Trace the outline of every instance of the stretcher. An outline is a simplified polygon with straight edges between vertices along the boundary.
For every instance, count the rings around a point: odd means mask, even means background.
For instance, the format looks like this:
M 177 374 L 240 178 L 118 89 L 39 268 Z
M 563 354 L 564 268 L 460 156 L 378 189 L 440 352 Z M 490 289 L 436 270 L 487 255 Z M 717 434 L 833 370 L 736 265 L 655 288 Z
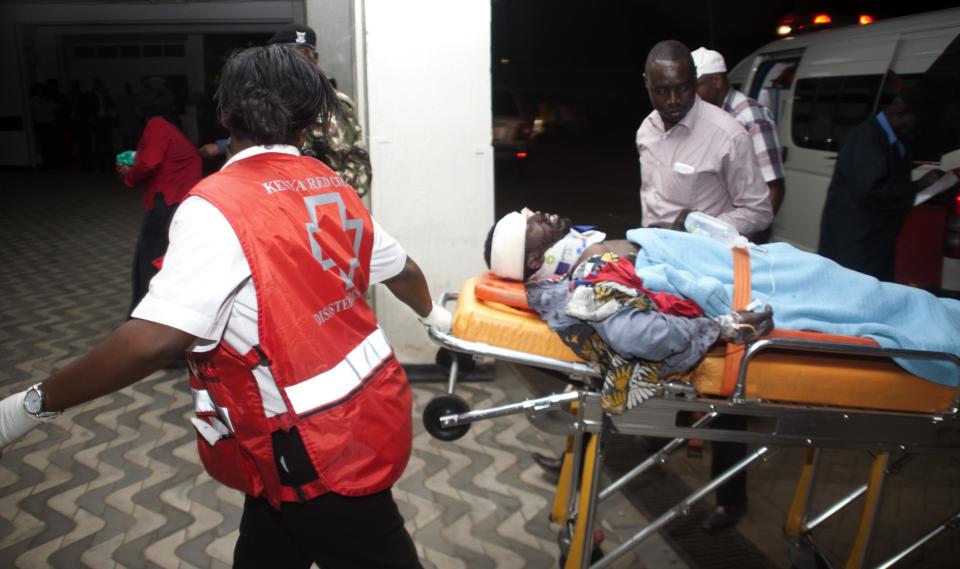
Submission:
M 864 499 L 860 523 L 844 567 L 866 567 L 870 559 L 870 540 L 878 515 L 884 479 L 911 453 L 960 454 L 960 389 L 934 383 L 907 373 L 890 358 L 947 360 L 960 368 L 960 357 L 954 354 L 878 347 L 872 340 L 779 330 L 749 345 L 716 348 L 688 375 L 665 382 L 657 394 L 633 409 L 618 415 L 605 414 L 600 405 L 601 372 L 571 352 L 536 314 L 526 309 L 522 285 L 498 280 L 488 273 L 468 280 L 459 293 L 445 292 L 440 303 L 457 302 L 451 334 L 430 330 L 431 339 L 445 349 L 475 357 L 486 357 L 547 370 L 571 385 L 564 392 L 476 411 L 454 393 L 458 374 L 457 357 L 451 360 L 448 393 L 429 402 L 422 417 L 427 430 L 436 438 L 451 441 L 462 437 L 473 422 L 523 412 L 536 427 L 570 435 L 550 519 L 560 525 L 561 567 L 565 569 L 604 568 L 614 562 L 729 479 L 784 445 L 808 448 L 797 487 L 784 527 L 792 563 L 800 569 L 825 563 L 816 546 L 814 529 L 841 510 Z M 591 543 L 600 505 L 689 439 L 740 442 L 758 446 L 741 461 L 694 492 L 600 559 Z M 811 512 L 812 496 L 820 452 L 834 448 L 867 450 L 876 456 L 867 482 L 821 513 Z M 670 443 L 605 488 L 600 488 L 605 442 L 612 433 L 674 438 Z M 960 511 L 939 523 L 898 554 L 876 566 L 888 568 L 934 538 L 960 524 Z M 707 427 L 720 415 L 738 415 L 757 418 L 748 432 Z M 746 305 L 750 286 L 735 286 L 734 306 Z M 678 418 L 690 416 L 700 417 L 690 424 Z

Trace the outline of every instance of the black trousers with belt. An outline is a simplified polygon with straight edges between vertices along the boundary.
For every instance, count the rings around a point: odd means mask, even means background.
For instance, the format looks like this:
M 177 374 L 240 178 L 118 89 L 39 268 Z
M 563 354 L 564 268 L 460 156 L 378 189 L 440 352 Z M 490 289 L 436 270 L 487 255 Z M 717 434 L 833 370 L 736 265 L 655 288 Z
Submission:
M 247 496 L 240 525 L 240 534 L 234 551 L 234 569 L 308 569 L 314 562 L 322 569 L 422 569 L 413 541 L 405 528 L 403 519 L 389 489 L 369 496 L 351 497 L 328 493 L 304 503 L 284 503 L 279 511 L 270 506 L 265 499 Z
M 149 282 L 159 270 L 152 264 L 155 259 L 164 255 L 167 249 L 169 240 L 168 233 L 170 223 L 178 204 L 168 206 L 161 195 L 157 194 L 154 198 L 152 210 L 146 212 L 136 246 L 133 265 L 133 290 L 130 314 L 148 291 Z

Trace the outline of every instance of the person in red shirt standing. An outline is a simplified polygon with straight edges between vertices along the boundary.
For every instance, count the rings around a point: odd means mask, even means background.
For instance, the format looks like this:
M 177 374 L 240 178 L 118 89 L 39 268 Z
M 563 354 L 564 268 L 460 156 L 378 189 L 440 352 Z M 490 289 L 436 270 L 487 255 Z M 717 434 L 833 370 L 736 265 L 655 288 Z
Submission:
M 168 228 L 176 208 L 190 190 L 202 177 L 201 159 L 194 144 L 190 142 L 180 129 L 173 94 L 165 85 L 162 78 L 152 78 L 147 81 L 139 102 L 142 114 L 147 120 L 143 133 L 137 146 L 134 164 L 128 167 L 117 163 L 116 169 L 123 183 L 129 187 L 142 186 L 145 215 L 136 246 L 133 269 L 133 294 L 131 312 L 147 292 L 150 281 L 158 270 L 158 260 L 165 254 L 168 244 Z

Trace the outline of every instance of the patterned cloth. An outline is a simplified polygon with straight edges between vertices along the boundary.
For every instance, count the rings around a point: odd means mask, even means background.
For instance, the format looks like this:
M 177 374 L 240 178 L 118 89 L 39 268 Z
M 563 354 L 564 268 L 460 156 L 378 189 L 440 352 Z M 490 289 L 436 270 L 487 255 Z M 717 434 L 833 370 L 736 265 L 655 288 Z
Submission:
M 579 356 L 603 370 L 603 386 L 601 390 L 601 406 L 606 413 L 620 414 L 654 395 L 662 381 L 660 377 L 661 363 L 638 358 L 627 359 L 616 353 L 590 325 L 582 323 L 573 326 L 560 334 L 562 341 Z M 592 257 L 580 265 L 571 276 L 576 285 L 567 303 L 566 311 L 568 315 L 583 321 L 597 321 L 605 319 L 623 308 L 631 308 L 644 312 L 655 309 L 656 305 L 647 295 L 618 283 L 609 281 L 589 282 L 584 278 L 600 270 L 609 262 L 616 262 L 618 257 L 610 252 L 600 256 Z
M 618 262 L 618 257 L 610 252 L 584 261 L 569 278 L 527 283 L 525 287 L 529 304 L 576 354 L 602 370 L 601 405 L 606 412 L 617 414 L 633 408 L 655 394 L 665 379 L 688 371 L 717 339 L 717 325 L 709 318 L 685 318 L 661 311 L 657 304 L 642 287 L 633 287 L 615 280 L 599 280 L 593 277 L 604 274 L 605 269 Z
M 782 162 L 781 147 L 778 137 L 776 121 L 769 109 L 735 89 L 731 88 L 728 92 L 722 108 L 729 113 L 741 123 L 751 136 L 755 152 L 764 181 L 768 183 L 775 180 L 784 178 Z
M 369 155 L 364 143 L 361 127 L 357 119 L 354 102 L 342 92 L 336 91 L 341 108 L 340 112 L 331 113 L 328 125 L 324 126 L 319 116 L 312 127 L 308 128 L 306 140 L 302 149 L 303 154 L 312 156 L 320 160 L 340 175 L 342 179 L 355 189 L 359 196 L 365 196 L 370 190 L 372 175 Z
M 617 283 L 639 291 L 649 297 L 660 311 L 677 316 L 681 316 L 693 318 L 703 316 L 703 310 L 693 301 L 666 293 L 650 291 L 643 287 L 642 281 L 636 274 L 635 269 L 630 261 L 622 257 L 613 262 L 607 262 L 593 273 L 585 276 L 583 280 L 590 282 L 600 282 L 605 281 Z

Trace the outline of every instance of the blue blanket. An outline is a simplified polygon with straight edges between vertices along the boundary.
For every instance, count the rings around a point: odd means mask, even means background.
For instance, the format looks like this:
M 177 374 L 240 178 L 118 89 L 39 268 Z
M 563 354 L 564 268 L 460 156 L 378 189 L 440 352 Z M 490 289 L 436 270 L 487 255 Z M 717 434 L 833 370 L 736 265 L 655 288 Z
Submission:
M 960 354 L 960 301 L 940 298 L 920 289 L 885 282 L 845 268 L 832 261 L 784 243 L 772 243 L 761 249 L 750 247 L 752 298 L 772 306 L 777 328 L 873 338 L 883 347 L 913 349 Z M 715 316 L 732 311 L 733 269 L 730 249 L 706 237 L 676 231 L 653 229 L 635 229 L 627 232 L 627 239 L 641 246 L 636 263 L 636 271 L 648 289 L 673 293 L 697 301 L 709 316 Z M 898 358 L 897 362 L 909 372 L 935 382 L 952 386 L 960 385 L 960 370 L 952 362 L 912 360 Z

